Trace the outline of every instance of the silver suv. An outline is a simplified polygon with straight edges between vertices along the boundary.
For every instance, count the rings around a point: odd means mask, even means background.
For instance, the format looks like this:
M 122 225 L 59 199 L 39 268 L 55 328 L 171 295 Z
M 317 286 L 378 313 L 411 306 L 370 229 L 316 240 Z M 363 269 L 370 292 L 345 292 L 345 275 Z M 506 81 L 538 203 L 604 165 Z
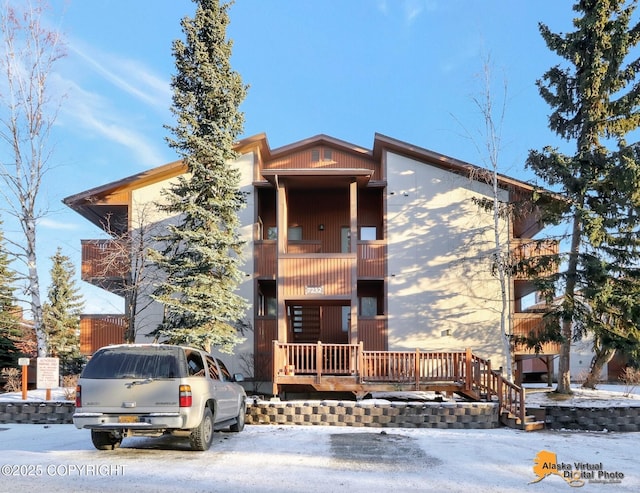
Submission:
M 168 433 L 179 436 L 188 436 L 193 450 L 207 451 L 212 443 L 213 431 L 229 427 L 231 431 L 241 432 L 245 424 L 246 396 L 244 389 L 237 383 L 243 380 L 242 374 L 231 375 L 220 360 L 201 350 L 182 346 L 155 344 L 129 344 L 104 347 L 97 351 L 88 362 L 81 375 L 76 390 L 76 410 L 73 416 L 74 425 L 78 428 L 90 429 L 93 444 L 99 450 L 111 450 L 117 448 L 126 436 L 160 436 Z

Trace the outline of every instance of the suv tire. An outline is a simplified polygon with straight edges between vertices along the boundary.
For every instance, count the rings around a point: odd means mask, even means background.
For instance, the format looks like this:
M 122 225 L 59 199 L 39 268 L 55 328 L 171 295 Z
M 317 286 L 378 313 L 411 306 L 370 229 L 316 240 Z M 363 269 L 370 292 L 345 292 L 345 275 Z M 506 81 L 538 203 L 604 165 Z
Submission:
M 190 436 L 190 442 L 192 450 L 201 451 L 205 451 L 209 449 L 211 445 L 213 436 L 214 424 L 213 414 L 208 406 L 205 408 L 201 422 L 196 428 L 192 429 Z
M 108 432 L 103 431 L 91 430 L 91 436 L 92 442 L 95 448 L 99 450 L 114 450 L 120 447 L 122 439 L 121 437 L 117 436 L 112 432 L 106 431 Z

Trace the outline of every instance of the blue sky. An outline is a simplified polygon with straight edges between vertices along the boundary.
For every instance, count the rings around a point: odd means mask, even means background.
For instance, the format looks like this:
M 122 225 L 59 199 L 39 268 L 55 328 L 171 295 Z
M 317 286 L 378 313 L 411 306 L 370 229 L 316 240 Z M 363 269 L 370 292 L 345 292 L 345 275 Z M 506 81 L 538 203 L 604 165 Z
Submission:
M 519 179 L 535 180 L 523 167 L 528 150 L 559 143 L 547 127 L 548 107 L 539 96 L 534 82 L 560 60 L 546 48 L 537 27 L 541 21 L 555 32 L 571 31 L 572 1 L 544 0 L 237 0 L 230 11 L 229 37 L 234 40 L 232 64 L 250 87 L 244 104 L 245 136 L 265 132 L 272 149 L 322 133 L 369 149 L 377 132 L 456 158 L 484 165 L 483 119 L 472 99 L 484 96 L 483 63 L 490 56 L 495 105 L 502 105 L 504 84 L 508 87 L 500 157 L 500 171 Z M 164 124 L 172 124 L 170 78 L 175 71 L 170 42 L 181 36 L 180 19 L 195 12 L 192 0 L 50 0 L 54 8 L 47 19 L 67 36 L 67 56 L 56 66 L 55 88 L 65 94 L 52 142 L 55 148 L 42 195 L 52 213 L 39 224 L 39 253 L 43 296 L 49 283 L 50 257 L 59 245 L 80 270 L 80 240 L 102 237 L 101 231 L 60 202 L 65 197 L 174 160 L 177 156 L 166 146 Z M 122 310 L 121 300 L 78 281 L 83 287 L 87 313 L 114 313 Z M 4 216 L 7 237 L 16 232 Z

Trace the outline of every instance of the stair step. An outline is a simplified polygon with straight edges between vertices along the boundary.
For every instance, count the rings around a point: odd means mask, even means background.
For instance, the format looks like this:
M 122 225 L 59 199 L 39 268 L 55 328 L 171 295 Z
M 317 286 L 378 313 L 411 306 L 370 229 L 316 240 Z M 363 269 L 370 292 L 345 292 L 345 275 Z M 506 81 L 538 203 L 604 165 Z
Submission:
M 543 421 L 533 421 L 529 422 L 526 422 L 521 428 L 525 431 L 535 431 L 545 429 L 545 422 Z

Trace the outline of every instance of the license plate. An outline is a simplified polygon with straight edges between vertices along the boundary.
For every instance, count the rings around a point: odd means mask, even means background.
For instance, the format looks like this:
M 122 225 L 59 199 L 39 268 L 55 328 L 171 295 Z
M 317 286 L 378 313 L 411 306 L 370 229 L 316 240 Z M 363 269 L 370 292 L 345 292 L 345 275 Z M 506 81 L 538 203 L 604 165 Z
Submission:
M 119 423 L 137 423 L 139 420 L 138 416 L 130 415 L 123 415 L 118 418 Z

